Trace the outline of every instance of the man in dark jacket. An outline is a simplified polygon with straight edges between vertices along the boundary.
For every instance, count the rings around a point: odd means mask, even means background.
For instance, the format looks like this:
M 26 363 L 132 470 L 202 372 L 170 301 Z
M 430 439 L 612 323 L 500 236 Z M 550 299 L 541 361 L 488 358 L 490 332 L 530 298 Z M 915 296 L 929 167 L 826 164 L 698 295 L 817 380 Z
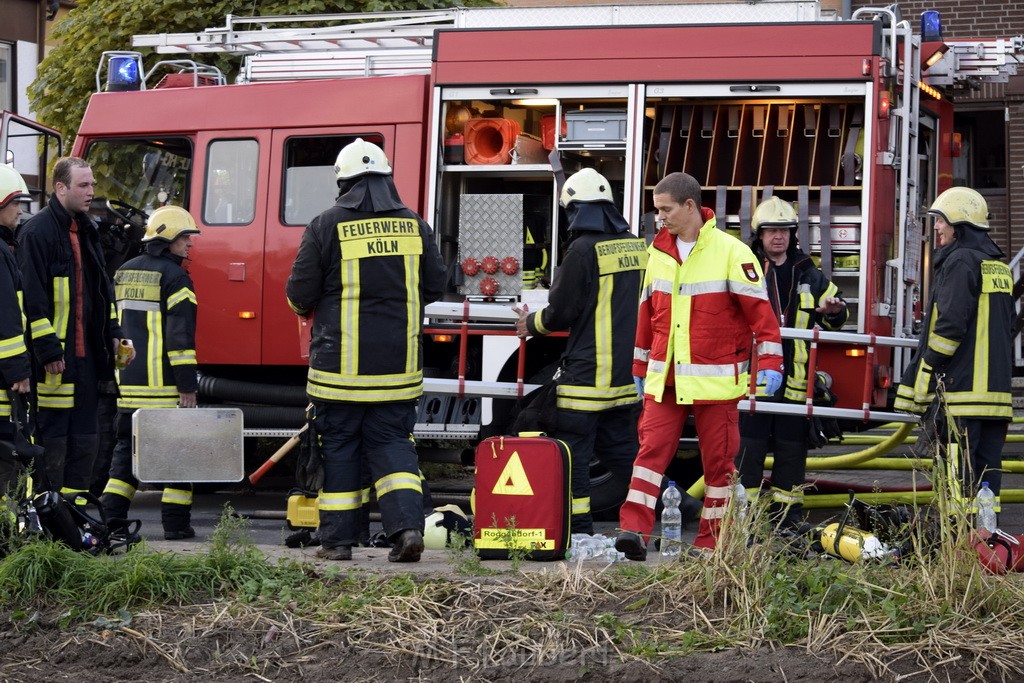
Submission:
M 16 253 L 24 288 L 24 306 L 30 332 L 38 398 L 37 435 L 45 451 L 46 473 L 51 489 L 73 494 L 88 491 L 98 447 L 97 405 L 99 381 L 113 379 L 113 360 L 122 335 L 114 307 L 113 289 L 104 267 L 104 259 L 96 226 L 87 213 L 93 197 L 94 176 L 87 162 L 74 156 L 59 159 L 53 168 L 54 190 L 46 207 L 23 225 L 19 232 L 19 246 Z
M 518 336 L 542 335 L 561 330 L 571 330 L 557 377 L 557 426 L 553 435 L 568 444 L 572 457 L 572 533 L 593 534 L 590 493 L 590 465 L 597 456 L 626 495 L 637 450 L 636 415 L 639 400 L 632 377 L 633 351 L 640 286 L 647 263 L 646 242 L 629 234 L 627 222 L 615 208 L 610 182 L 592 168 L 583 169 L 567 179 L 559 201 L 567 213 L 569 232 L 574 236 L 553 280 L 546 307 L 535 313 L 513 308 L 521 316 L 517 323 Z
M 848 319 L 848 309 L 837 288 L 799 247 L 796 237 L 798 218 L 793 205 L 775 196 L 759 204 L 751 218 L 755 236 L 751 243 L 752 250 L 763 266 L 769 299 L 781 327 L 811 329 L 816 325 L 829 330 L 839 330 Z M 769 449 L 775 453 L 772 471 L 770 515 L 775 523 L 795 530 L 803 522 L 801 516 L 808 444 L 809 420 L 803 416 L 762 412 L 740 415 L 741 446 L 736 462 L 743 486 L 755 495 L 761 488 L 765 458 Z M 804 404 L 808 382 L 813 384 L 815 377 L 808 377 L 809 342 L 798 339 L 783 339 L 784 381 L 774 395 L 765 398 L 771 401 Z
M 972 499 L 981 481 L 986 481 L 995 495 L 998 512 L 1001 483 L 1001 454 L 1012 413 L 1011 383 L 1012 369 L 1012 331 L 1014 319 L 1013 278 L 1008 266 L 1000 260 L 1004 255 L 990 237 L 987 203 L 977 191 L 964 187 L 953 187 L 940 194 L 927 212 L 934 216 L 938 248 L 934 256 L 934 277 L 924 323 L 925 331 L 898 387 L 894 409 L 920 415 L 935 404 L 937 417 L 952 416 L 954 437 L 970 456 L 963 465 L 960 498 Z
M 390 164 L 380 147 L 358 138 L 340 151 L 335 166 L 340 195 L 337 203 L 313 220 L 305 229 L 286 287 L 289 304 L 298 315 L 313 318 L 307 392 L 314 406 L 313 426 L 323 447 L 325 480 L 319 498 L 321 547 L 317 555 L 330 560 L 349 560 L 359 537 L 359 511 L 364 499 L 362 471 L 363 457 L 370 470 L 386 535 L 393 545 L 388 560 L 396 562 L 418 562 L 423 548 L 423 497 L 415 447 L 411 438 L 416 417 L 415 405 L 422 392 L 422 325 L 424 305 L 442 297 L 446 272 L 429 225 L 402 203 L 393 182 Z
M 118 312 L 124 333 L 132 340 L 137 359 L 119 370 L 118 382 L 120 395 L 115 425 L 117 440 L 112 456 L 109 476 L 101 500 L 113 527 L 122 527 L 139 482 L 132 473 L 132 414 L 140 408 L 195 408 L 197 404 L 198 379 L 195 346 L 197 303 L 191 278 L 183 266 L 192 245 L 192 236 L 200 234 L 195 222 L 187 210 L 176 205 L 157 208 L 149 217 L 143 243 L 146 252 L 128 261 L 117 270 L 114 278 Z M 165 540 L 191 539 L 196 534 L 191 525 L 192 484 L 171 483 L 163 487 L 161 514 Z
M 25 328 L 23 319 L 21 278 L 14 255 L 15 233 L 21 212 L 21 204 L 30 200 L 26 184 L 18 172 L 9 166 L 0 163 L 0 238 L 3 242 L 0 246 L 0 383 L 0 439 L 13 440 L 14 432 L 10 418 L 14 409 L 8 396 L 8 390 L 26 395 L 30 390 L 31 363 L 25 340 Z M 0 497 L 8 495 L 17 481 L 18 467 L 9 449 L 0 449 Z

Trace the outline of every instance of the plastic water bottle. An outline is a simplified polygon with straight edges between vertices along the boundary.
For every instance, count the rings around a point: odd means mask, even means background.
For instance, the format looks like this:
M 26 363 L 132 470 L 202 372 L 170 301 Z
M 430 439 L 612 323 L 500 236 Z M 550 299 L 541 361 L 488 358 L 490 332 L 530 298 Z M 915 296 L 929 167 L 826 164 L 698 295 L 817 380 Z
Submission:
M 981 487 L 976 496 L 975 500 L 977 512 L 976 513 L 976 520 L 977 528 L 986 530 L 990 533 L 994 533 L 997 528 L 995 508 L 995 496 L 989 487 L 988 482 L 982 482 Z
M 733 498 L 734 514 L 736 523 L 741 526 L 745 523 L 748 507 L 748 498 L 746 489 L 738 479 L 733 488 Z
M 578 561 L 592 560 L 601 557 L 605 549 L 605 544 L 602 537 L 593 536 L 588 534 L 572 534 L 570 550 L 566 554 L 567 559 Z
M 661 532 L 662 538 L 660 548 L 660 553 L 663 558 L 673 559 L 679 556 L 681 552 L 681 540 L 682 518 L 680 507 L 682 497 L 674 481 L 670 481 L 662 496 L 663 509 L 661 515 Z

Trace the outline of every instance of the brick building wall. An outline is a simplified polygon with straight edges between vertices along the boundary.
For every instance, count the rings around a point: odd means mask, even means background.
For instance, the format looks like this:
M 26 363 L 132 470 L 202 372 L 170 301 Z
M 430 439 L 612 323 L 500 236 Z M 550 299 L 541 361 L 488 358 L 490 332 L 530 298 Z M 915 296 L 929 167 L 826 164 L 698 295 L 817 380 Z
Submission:
M 1006 186 L 1004 192 L 983 191 L 989 204 L 994 239 L 1011 258 L 1024 244 L 1024 66 L 1019 74 L 1011 77 L 1009 83 L 984 85 L 976 90 L 951 93 L 950 100 L 961 109 L 979 108 L 1005 111 L 1006 132 L 1005 139 Z M 944 39 L 953 40 L 1008 38 L 1024 34 L 1024 3 L 1001 0 L 912 0 L 898 3 L 905 19 L 909 20 L 919 31 L 920 14 L 926 10 L 937 10 L 941 13 Z M 854 8 L 882 4 L 869 2 L 853 2 Z

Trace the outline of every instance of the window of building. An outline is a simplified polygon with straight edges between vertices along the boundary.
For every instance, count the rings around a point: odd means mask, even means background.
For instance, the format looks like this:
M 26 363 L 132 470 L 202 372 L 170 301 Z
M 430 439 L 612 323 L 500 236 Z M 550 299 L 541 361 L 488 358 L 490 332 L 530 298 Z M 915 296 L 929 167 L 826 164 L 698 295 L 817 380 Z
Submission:
M 12 45 L 0 42 L 0 110 L 15 111 L 12 88 L 13 75 L 12 64 Z
M 283 181 L 282 223 L 286 225 L 306 225 L 315 217 L 335 203 L 338 193 L 334 164 L 338 154 L 343 147 L 359 137 L 383 148 L 384 141 L 380 135 L 362 135 L 333 135 L 309 137 L 290 137 L 285 144 L 285 165 Z
M 208 225 L 244 225 L 252 222 L 255 215 L 259 146 L 257 141 L 252 139 L 213 140 L 208 146 L 206 167 L 207 171 L 204 195 L 203 221 Z
M 954 185 L 971 187 L 980 191 L 1006 188 L 1005 123 L 1005 111 L 1001 108 L 996 110 L 958 111 L 955 116 L 954 131 L 960 134 L 961 145 L 960 156 L 953 159 Z

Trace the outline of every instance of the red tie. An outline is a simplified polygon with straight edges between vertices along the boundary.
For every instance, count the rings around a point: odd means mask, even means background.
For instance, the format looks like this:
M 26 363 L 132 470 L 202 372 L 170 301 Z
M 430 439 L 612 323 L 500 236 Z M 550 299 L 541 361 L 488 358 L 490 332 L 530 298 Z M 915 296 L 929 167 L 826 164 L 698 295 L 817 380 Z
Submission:
M 84 288 L 81 251 L 78 233 L 78 223 L 72 218 L 70 229 L 70 238 L 75 264 L 75 290 L 74 313 L 75 337 L 75 356 L 79 358 L 85 358 L 85 344 L 83 302 Z

